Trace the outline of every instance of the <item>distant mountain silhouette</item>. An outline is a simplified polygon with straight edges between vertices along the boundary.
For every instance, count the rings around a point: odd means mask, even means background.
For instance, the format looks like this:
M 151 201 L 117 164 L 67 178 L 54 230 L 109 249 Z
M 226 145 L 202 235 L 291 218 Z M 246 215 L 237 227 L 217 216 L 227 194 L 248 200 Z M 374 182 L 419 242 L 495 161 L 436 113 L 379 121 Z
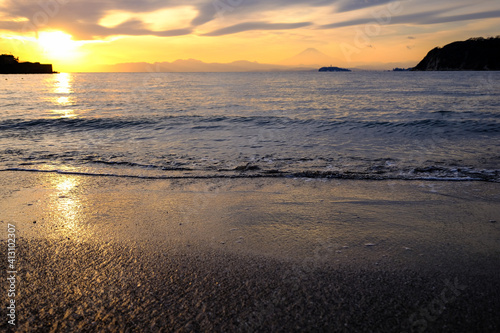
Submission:
M 305 66 L 318 67 L 332 64 L 336 62 L 334 58 L 330 57 L 314 48 L 309 48 L 296 55 L 281 62 L 281 64 L 289 66 Z
M 95 70 L 106 72 L 248 72 L 271 71 L 296 71 L 313 70 L 315 68 L 278 65 L 270 64 L 261 64 L 257 62 L 253 62 L 242 60 L 229 63 L 206 63 L 202 61 L 194 59 L 189 59 L 185 60 L 176 60 L 172 62 L 164 62 L 148 63 L 144 62 L 128 63 L 123 63 L 112 65 L 106 65 L 100 66 Z
M 453 42 L 441 48 L 437 47 L 430 51 L 425 57 L 413 70 L 420 71 L 440 71 L 463 70 L 500 70 L 500 36 L 492 38 L 472 38 L 466 41 Z

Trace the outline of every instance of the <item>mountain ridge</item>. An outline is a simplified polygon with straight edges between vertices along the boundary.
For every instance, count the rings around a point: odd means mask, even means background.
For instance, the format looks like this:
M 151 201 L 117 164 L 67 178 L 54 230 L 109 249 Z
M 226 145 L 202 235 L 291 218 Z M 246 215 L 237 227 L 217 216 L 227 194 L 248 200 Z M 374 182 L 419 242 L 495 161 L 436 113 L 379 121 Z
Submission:
M 223 63 L 213 62 L 209 63 L 199 60 L 191 58 L 187 59 L 178 59 L 171 62 L 156 62 L 152 63 L 142 62 L 133 62 L 121 63 L 110 65 L 102 65 L 96 66 L 96 70 L 104 72 L 247 72 L 270 71 L 316 71 L 318 68 L 335 63 L 334 59 L 314 48 L 308 48 L 301 52 L 276 64 L 269 64 L 246 60 L 238 60 L 228 63 Z
M 120 63 L 112 65 L 100 65 L 97 69 L 103 72 L 247 72 L 270 71 L 307 71 L 318 70 L 313 66 L 290 66 L 275 64 L 263 64 L 253 61 L 243 60 L 239 60 L 228 63 L 208 63 L 195 59 L 178 59 L 171 62 L 157 62 L 153 63 L 143 62 L 138 62 Z

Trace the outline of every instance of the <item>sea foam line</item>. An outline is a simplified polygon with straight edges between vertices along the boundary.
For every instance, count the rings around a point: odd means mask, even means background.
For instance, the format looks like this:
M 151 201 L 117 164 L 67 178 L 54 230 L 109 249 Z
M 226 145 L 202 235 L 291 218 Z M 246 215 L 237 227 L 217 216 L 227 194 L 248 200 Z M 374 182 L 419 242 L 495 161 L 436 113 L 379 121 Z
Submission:
M 245 178 L 249 179 L 254 178 L 288 178 L 311 179 L 334 179 L 383 181 L 386 180 L 417 181 L 443 181 L 466 182 L 475 181 L 496 182 L 500 182 L 500 180 L 469 177 L 439 177 L 427 176 L 418 177 L 396 176 L 387 176 L 360 174 L 348 174 L 336 173 L 322 174 L 304 172 L 288 173 L 284 172 L 264 174 L 260 173 L 254 174 L 213 174 L 207 175 L 153 176 L 105 173 L 97 173 L 74 171 L 67 171 L 54 169 L 50 170 L 14 168 L 8 168 L 6 169 L 0 169 L 0 172 L 20 172 L 43 173 L 51 173 L 65 175 L 100 177 L 128 178 L 152 180 L 187 179 L 238 179 Z
M 123 174 L 101 173 L 82 172 L 76 171 L 67 171 L 54 169 L 50 170 L 34 169 L 10 168 L 5 169 L 0 169 L 0 172 L 21 172 L 44 173 L 53 173 L 65 175 L 91 176 L 98 177 L 108 177 L 125 178 L 146 179 L 159 180 L 166 179 L 164 180 L 173 179 L 202 179 L 225 178 L 272 178 L 283 177 L 279 174 L 271 174 L 267 175 L 263 174 L 243 175 L 193 175 L 171 176 L 154 176 L 132 175 Z

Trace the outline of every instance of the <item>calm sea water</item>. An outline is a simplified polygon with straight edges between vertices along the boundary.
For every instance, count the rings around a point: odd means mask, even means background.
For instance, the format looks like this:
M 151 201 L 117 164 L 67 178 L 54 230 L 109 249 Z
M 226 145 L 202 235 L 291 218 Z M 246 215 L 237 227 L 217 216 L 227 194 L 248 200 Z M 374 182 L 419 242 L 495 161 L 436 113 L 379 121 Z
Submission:
M 171 177 L 295 177 L 381 179 L 439 179 L 500 181 L 500 72 L 371 72 L 329 73 L 308 72 L 304 73 L 137 73 L 30 75 L 0 75 L 0 169 L 56 170 L 66 172 L 166 178 Z

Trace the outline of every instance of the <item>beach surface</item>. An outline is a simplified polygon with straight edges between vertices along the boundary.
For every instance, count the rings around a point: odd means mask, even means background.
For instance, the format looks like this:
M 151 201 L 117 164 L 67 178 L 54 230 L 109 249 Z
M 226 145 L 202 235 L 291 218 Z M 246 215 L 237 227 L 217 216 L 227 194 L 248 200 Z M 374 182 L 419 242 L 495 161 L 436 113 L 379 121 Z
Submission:
M 5 315 L 0 323 L 0 329 L 16 331 L 104 331 L 157 332 L 161 331 L 288 332 L 318 331 L 333 332 L 494 332 L 500 331 L 500 185 L 488 182 L 324 180 L 281 178 L 203 179 L 150 179 L 62 174 L 51 172 L 27 172 L 1 171 L 0 176 L 0 236 L 4 251 L 1 269 L 8 272 L 8 235 L 15 233 L 15 297 L 8 296 L 9 283 L 3 278 L 3 305 L 15 298 L 15 327 Z

